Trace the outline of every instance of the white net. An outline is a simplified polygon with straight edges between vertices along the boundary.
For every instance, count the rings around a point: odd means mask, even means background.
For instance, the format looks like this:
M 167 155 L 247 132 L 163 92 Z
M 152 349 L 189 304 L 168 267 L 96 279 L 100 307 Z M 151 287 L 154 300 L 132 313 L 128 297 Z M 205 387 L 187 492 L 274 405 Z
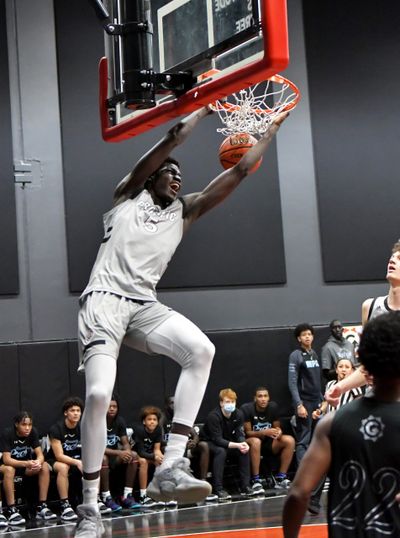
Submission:
M 283 77 L 277 75 L 266 81 L 255 85 L 228 96 L 226 100 L 216 102 L 214 108 L 217 112 L 224 126 L 216 130 L 227 136 L 238 133 L 247 133 L 261 136 L 266 132 L 276 116 L 281 112 L 291 109 L 295 107 L 300 97 L 299 92 L 295 85 Z

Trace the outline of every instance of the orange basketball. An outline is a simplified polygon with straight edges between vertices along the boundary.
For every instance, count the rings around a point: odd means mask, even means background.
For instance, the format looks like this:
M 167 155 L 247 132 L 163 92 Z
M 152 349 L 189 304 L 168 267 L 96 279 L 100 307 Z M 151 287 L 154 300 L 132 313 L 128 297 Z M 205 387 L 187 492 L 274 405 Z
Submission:
M 257 143 L 257 139 L 248 133 L 239 133 L 228 136 L 222 143 L 219 149 L 219 159 L 224 169 L 228 169 L 234 166 L 252 146 Z M 257 171 L 262 161 L 261 157 L 251 170 L 251 172 Z

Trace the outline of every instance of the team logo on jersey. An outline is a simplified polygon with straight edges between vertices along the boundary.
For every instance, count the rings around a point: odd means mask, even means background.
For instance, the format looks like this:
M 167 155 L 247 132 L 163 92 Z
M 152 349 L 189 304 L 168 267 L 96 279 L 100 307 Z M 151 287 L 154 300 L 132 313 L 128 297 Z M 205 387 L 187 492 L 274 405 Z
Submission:
M 369 417 L 361 421 L 361 426 L 358 430 L 363 434 L 364 440 L 369 441 L 376 442 L 379 438 L 383 436 L 383 431 L 385 427 L 380 417 L 375 417 L 371 414 Z
M 177 212 L 169 210 L 163 210 L 158 206 L 153 205 L 147 202 L 141 201 L 138 203 L 138 207 L 140 210 L 140 216 L 142 220 L 144 228 L 149 232 L 154 233 L 158 232 L 158 224 L 165 221 L 174 221 L 177 217 Z

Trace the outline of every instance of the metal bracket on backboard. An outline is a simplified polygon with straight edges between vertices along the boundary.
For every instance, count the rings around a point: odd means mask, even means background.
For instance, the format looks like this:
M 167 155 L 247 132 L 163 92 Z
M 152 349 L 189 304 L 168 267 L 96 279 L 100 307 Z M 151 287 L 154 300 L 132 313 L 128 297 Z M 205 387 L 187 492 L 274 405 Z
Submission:
M 153 34 L 153 26 L 149 21 L 143 22 L 132 21 L 124 24 L 111 23 L 104 26 L 104 29 L 108 35 L 113 35 L 111 36 L 120 35 L 125 35 L 129 33 L 135 33 L 140 32 Z
M 14 182 L 23 186 L 26 184 L 34 184 L 38 183 L 41 176 L 41 171 L 40 169 L 41 165 L 40 161 L 18 160 L 20 161 L 14 161 Z

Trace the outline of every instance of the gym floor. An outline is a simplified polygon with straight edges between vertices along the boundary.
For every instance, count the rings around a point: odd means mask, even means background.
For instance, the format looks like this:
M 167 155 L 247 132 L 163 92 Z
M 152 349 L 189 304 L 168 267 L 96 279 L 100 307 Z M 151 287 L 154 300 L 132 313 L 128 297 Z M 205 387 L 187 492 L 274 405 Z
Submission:
M 170 510 L 168 509 L 131 512 L 126 511 L 119 515 L 103 518 L 105 529 L 104 537 L 133 538 L 179 537 L 214 538 L 282 538 L 281 517 L 284 495 L 278 495 L 274 497 L 266 497 L 189 507 Z M 4 531 L 5 536 L 32 538 L 73 538 L 75 525 L 58 523 L 50 525 L 44 524 L 37 525 L 35 521 L 29 521 L 24 529 L 11 529 Z M 328 538 L 324 509 L 319 516 L 306 515 L 300 538 Z M 325 508 L 326 498 L 324 493 L 322 501 Z

